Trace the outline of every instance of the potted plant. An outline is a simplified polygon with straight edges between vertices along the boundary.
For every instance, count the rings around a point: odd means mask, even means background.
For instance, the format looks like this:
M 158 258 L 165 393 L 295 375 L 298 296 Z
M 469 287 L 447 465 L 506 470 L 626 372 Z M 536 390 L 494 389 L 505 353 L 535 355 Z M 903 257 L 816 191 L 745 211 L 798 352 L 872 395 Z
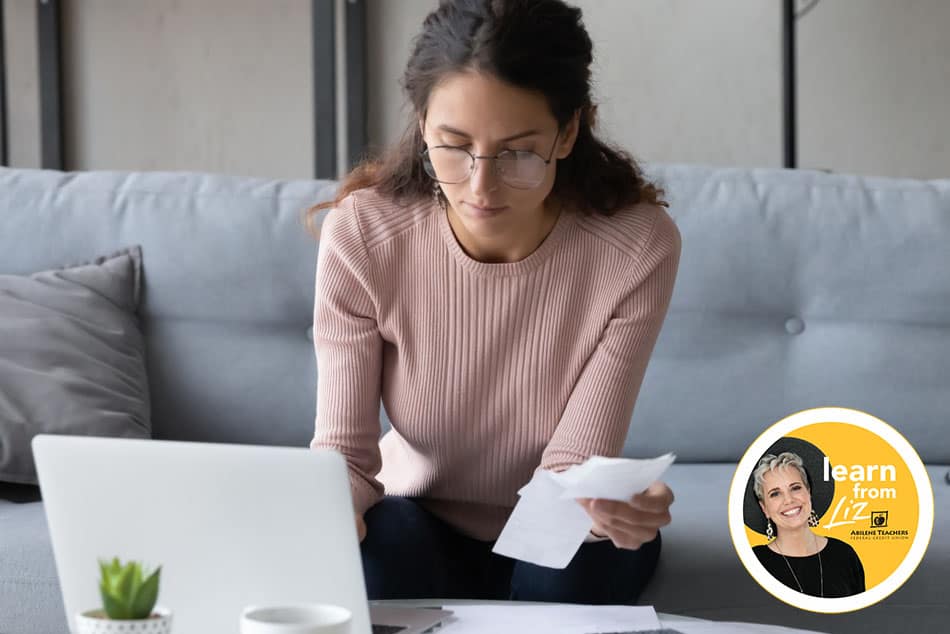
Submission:
M 117 557 L 110 562 L 99 561 L 101 573 L 100 589 L 103 605 L 102 609 L 87 611 L 77 615 L 77 626 L 79 634 L 110 634 L 120 632 L 127 634 L 168 634 L 171 630 L 171 612 L 163 608 L 154 608 L 158 596 L 161 566 L 146 576 L 140 562 L 132 562 L 122 565 Z

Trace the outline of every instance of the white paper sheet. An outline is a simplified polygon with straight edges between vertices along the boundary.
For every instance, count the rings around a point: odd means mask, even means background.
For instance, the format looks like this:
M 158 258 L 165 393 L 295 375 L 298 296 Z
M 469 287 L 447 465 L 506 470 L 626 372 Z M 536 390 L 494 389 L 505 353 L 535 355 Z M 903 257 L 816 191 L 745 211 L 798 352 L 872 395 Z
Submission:
M 539 565 L 559 569 L 565 568 L 573 557 L 593 525 L 591 518 L 575 499 L 561 499 L 562 486 L 555 481 L 551 472 L 539 470 L 529 483 L 519 491 L 520 498 L 493 548 L 493 552 Z
M 652 606 L 600 606 L 553 604 L 548 606 L 520 605 L 503 606 L 493 605 L 482 606 L 452 605 L 453 617 L 445 622 L 442 631 L 446 634 L 523 634 L 541 631 L 545 634 L 594 634 L 610 632 L 629 632 L 659 630 L 661 625 Z
M 673 454 L 669 453 L 653 459 L 642 459 L 608 458 L 594 455 L 584 463 L 553 475 L 565 488 L 560 497 L 567 498 L 596 498 L 626 501 L 659 479 L 676 458 Z
M 594 522 L 575 498 L 603 498 L 617 500 L 629 500 L 634 494 L 642 491 L 659 478 L 676 458 L 672 453 L 652 459 L 637 459 L 593 457 L 562 472 L 538 471 L 529 483 L 519 490 L 520 498 L 494 546 L 493 552 L 524 561 L 552 568 L 563 569 L 569 564 L 592 527 Z

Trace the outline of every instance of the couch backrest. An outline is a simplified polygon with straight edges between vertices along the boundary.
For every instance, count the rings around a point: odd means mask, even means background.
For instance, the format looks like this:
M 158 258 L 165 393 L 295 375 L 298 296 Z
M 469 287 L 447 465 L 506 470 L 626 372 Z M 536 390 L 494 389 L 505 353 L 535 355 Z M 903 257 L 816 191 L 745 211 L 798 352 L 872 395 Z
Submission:
M 695 461 L 737 460 L 765 427 L 796 411 L 823 406 L 852 407 L 882 418 L 903 433 L 927 462 L 950 464 L 950 186 L 950 180 L 928 182 L 770 169 L 728 169 L 667 165 L 649 170 L 665 188 L 683 241 L 681 263 L 671 306 L 640 393 L 627 443 L 628 455 L 652 455 L 675 448 L 681 459 Z
M 668 165 L 648 170 L 664 185 L 683 239 L 681 266 L 671 306 L 640 393 L 624 453 L 644 457 L 672 450 L 684 461 L 735 461 L 766 426 L 797 410 L 828 405 L 860 408 L 888 421 L 909 439 L 927 462 L 950 464 L 950 386 L 950 182 L 877 179 L 802 171 L 729 169 Z M 302 210 L 333 195 L 336 183 L 315 181 L 280 182 L 189 173 L 62 173 L 0 169 L 0 273 L 24 274 L 83 261 L 136 243 L 143 246 L 145 285 L 143 305 L 155 437 L 189 440 L 305 446 L 312 434 L 316 377 L 310 330 L 317 244 L 302 226 Z
M 23 170 L 0 170 L 0 272 L 25 274 L 88 260 L 134 244 L 142 244 L 144 283 L 141 313 L 146 339 L 154 437 L 171 439 L 306 446 L 312 436 L 315 404 L 315 359 L 310 335 L 317 242 L 304 228 L 301 211 L 334 195 L 336 183 L 323 181 L 280 182 L 189 173 L 75 173 Z

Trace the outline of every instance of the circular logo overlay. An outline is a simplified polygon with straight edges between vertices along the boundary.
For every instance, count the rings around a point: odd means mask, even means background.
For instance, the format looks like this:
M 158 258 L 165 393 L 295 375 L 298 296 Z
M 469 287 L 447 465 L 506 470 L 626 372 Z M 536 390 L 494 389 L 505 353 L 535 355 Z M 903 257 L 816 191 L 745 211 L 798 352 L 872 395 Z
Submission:
M 934 505 L 930 480 L 919 457 L 910 444 L 890 425 L 864 412 L 843 408 L 817 408 L 796 413 L 771 426 L 750 446 L 740 462 L 732 482 L 729 499 L 729 528 L 738 556 L 752 577 L 776 598 L 801 609 L 828 614 L 858 610 L 878 602 L 897 590 L 917 568 L 929 543 L 933 527 Z

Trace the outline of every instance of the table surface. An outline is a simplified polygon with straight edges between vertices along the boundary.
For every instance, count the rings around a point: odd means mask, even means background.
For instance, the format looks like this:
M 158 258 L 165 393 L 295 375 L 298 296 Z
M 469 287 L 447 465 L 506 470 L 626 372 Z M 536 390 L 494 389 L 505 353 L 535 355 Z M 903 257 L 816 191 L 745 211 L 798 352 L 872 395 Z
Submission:
M 544 603 L 534 602 L 503 601 L 460 599 L 419 599 L 417 600 L 383 600 L 371 601 L 370 604 L 391 605 L 410 607 L 449 607 L 453 605 L 544 605 Z M 686 616 L 662 613 L 657 612 L 657 616 L 662 627 L 675 629 L 679 626 L 687 626 L 691 624 L 713 623 L 707 620 Z M 822 634 L 809 630 L 802 630 L 767 624 L 748 624 L 754 626 L 756 634 Z M 744 627 L 743 631 L 747 631 Z

